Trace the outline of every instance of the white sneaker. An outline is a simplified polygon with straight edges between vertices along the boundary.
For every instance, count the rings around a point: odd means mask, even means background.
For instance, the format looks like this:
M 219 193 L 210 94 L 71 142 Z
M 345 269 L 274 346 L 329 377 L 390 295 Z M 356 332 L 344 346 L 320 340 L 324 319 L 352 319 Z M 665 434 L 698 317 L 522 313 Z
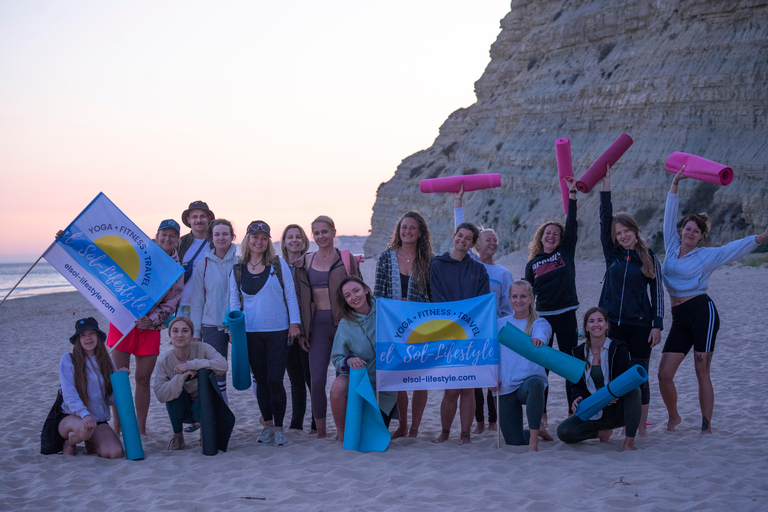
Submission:
M 284 446 L 287 442 L 286 437 L 283 430 L 281 429 L 275 429 L 274 432 L 274 445 L 277 446 Z
M 258 437 L 257 442 L 262 443 L 271 443 L 273 440 L 275 429 L 271 426 L 266 426 L 263 430 L 260 436 Z

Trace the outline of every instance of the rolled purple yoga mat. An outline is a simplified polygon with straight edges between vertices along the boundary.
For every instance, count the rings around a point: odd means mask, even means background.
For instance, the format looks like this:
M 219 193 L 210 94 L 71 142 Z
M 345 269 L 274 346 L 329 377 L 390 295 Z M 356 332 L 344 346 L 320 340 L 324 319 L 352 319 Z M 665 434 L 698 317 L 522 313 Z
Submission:
M 628 134 L 621 134 L 587 170 L 577 182 L 576 186 L 579 191 L 583 193 L 589 192 L 606 174 L 607 166 L 613 167 L 615 164 L 633 143 L 633 139 Z
M 420 189 L 422 193 L 454 193 L 459 192 L 463 183 L 465 192 L 485 189 L 496 188 L 501 186 L 500 174 L 497 173 L 493 174 L 482 174 L 453 176 L 438 178 L 421 180 L 420 185 Z
M 568 183 L 562 178 L 574 176 L 573 172 L 570 145 L 570 140 L 567 138 L 560 138 L 555 141 L 555 146 L 557 162 L 559 183 L 561 192 L 564 213 L 567 214 L 569 195 Z
M 666 161 L 665 168 L 667 172 L 675 174 L 685 165 L 685 176 L 702 181 L 723 186 L 727 186 L 732 182 L 734 175 L 732 168 L 716 162 L 691 154 L 680 152 L 673 152 Z

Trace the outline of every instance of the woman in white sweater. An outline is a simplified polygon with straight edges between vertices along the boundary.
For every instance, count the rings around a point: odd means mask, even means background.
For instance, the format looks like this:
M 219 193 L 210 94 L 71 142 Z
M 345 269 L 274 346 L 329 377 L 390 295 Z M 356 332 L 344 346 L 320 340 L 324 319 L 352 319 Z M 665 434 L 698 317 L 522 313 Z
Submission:
M 504 346 L 499 344 L 500 355 L 500 384 L 498 388 L 499 400 L 499 424 L 506 443 L 510 445 L 528 445 L 530 451 L 538 451 L 538 437 L 548 441 L 553 439 L 541 425 L 545 399 L 544 391 L 549 383 L 545 369 Z M 540 346 L 548 340 L 552 331 L 550 324 L 543 318 L 539 318 L 535 310 L 533 290 L 529 282 L 522 280 L 513 283 L 510 288 L 510 300 L 513 311 L 512 315 L 499 318 L 497 322 L 500 331 L 508 322 L 532 337 L 533 345 Z M 526 413 L 530 430 L 523 430 L 523 422 L 522 405 L 526 405 Z
M 185 317 L 177 317 L 169 324 L 169 333 L 173 350 L 166 352 L 158 361 L 154 374 L 153 392 L 161 403 L 165 403 L 174 434 L 169 444 L 168 450 L 182 450 L 185 446 L 182 429 L 183 421 L 199 423 L 198 406 L 198 389 L 197 370 L 209 368 L 217 375 L 223 375 L 227 369 L 227 361 L 211 346 L 205 343 L 192 341 L 194 327 L 190 319 Z
M 684 165 L 674 178 L 667 198 L 664 221 L 664 236 L 666 255 L 662 268 L 663 279 L 669 295 L 673 322 L 664 347 L 658 373 L 660 391 L 668 411 L 667 430 L 672 431 L 682 421 L 677 409 L 677 393 L 673 378 L 678 368 L 689 351 L 693 347 L 695 369 L 698 382 L 700 406 L 702 415 L 701 434 L 711 434 L 711 422 L 714 403 L 714 391 L 710 375 L 710 369 L 719 323 L 719 316 L 713 302 L 706 293 L 710 276 L 717 268 L 754 250 L 768 238 L 768 229 L 756 236 L 752 235 L 720 247 L 706 247 L 711 224 L 706 214 L 690 214 L 684 219 L 679 233 L 676 224 L 679 205 L 678 182 L 686 178 Z
M 212 346 L 226 359 L 228 358 L 229 332 L 224 323 L 229 307 L 229 275 L 233 266 L 237 261 L 234 230 L 231 222 L 225 219 L 216 219 L 210 224 L 209 236 L 214 248 L 206 254 L 203 262 L 196 265 L 190 284 L 192 288 L 190 318 L 194 325 L 193 342 L 203 341 Z M 226 387 L 226 373 L 217 376 L 217 381 L 225 401 L 227 400 Z
M 258 439 L 262 443 L 273 443 L 278 447 L 286 444 L 283 426 L 287 400 L 283 382 L 288 358 L 289 338 L 294 339 L 299 336 L 299 309 L 290 268 L 284 260 L 277 256 L 270 235 L 270 227 L 264 221 L 253 221 L 248 227 L 247 233 L 241 247 L 240 263 L 234 267 L 230 279 L 230 311 L 240 310 L 244 312 L 249 361 L 257 385 L 256 394 L 265 427 Z

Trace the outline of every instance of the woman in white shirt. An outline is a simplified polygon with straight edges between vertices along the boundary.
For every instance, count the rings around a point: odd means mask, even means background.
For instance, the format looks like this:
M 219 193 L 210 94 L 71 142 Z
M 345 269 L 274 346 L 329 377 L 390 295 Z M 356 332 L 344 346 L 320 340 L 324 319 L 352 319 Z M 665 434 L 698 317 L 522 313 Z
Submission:
M 299 309 L 290 268 L 284 260 L 277 256 L 270 235 L 270 226 L 262 221 L 254 221 L 248 226 L 247 233 L 241 246 L 241 256 L 230 277 L 230 311 L 240 310 L 244 312 L 250 366 L 257 384 L 256 394 L 265 427 L 257 441 L 263 443 L 273 443 L 278 447 L 286 444 L 283 426 L 287 400 L 283 380 L 286 371 L 289 343 L 289 338 L 294 339 L 299 336 Z

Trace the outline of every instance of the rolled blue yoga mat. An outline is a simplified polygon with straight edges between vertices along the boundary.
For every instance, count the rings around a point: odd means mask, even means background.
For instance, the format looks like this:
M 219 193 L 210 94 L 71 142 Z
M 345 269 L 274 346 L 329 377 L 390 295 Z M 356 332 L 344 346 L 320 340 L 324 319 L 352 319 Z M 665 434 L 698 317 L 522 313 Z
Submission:
M 563 377 L 573 383 L 579 382 L 584 372 L 587 363 L 546 345 L 539 347 L 534 346 L 529 335 L 508 322 L 500 331 L 497 338 L 498 342 L 529 360 Z
M 385 451 L 389 444 L 391 437 L 383 419 L 366 370 L 367 369 L 350 369 L 346 416 L 343 448 L 362 452 Z
M 140 435 L 128 373 L 125 371 L 116 371 L 111 374 L 110 378 L 119 419 L 127 460 L 139 460 L 145 458 Z
M 245 322 L 244 314 L 240 311 L 230 311 L 227 316 L 232 342 L 232 380 L 234 388 L 238 390 L 247 390 L 251 385 L 251 377 L 247 343 L 246 339 Z
M 648 376 L 646 371 L 641 365 L 635 365 L 614 379 L 608 384 L 580 402 L 575 413 L 577 417 L 585 421 L 589 420 L 593 416 L 604 408 L 612 401 L 623 396 L 647 381 Z

